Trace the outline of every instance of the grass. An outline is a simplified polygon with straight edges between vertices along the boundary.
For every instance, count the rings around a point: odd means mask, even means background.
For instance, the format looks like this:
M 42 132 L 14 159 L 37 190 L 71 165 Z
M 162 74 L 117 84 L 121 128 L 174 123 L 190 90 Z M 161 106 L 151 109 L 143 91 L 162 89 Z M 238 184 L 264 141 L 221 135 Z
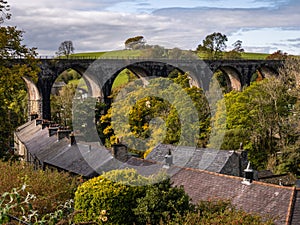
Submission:
M 114 81 L 112 88 L 113 89 L 114 89 L 128 83 L 129 81 L 128 73 L 127 73 L 126 69 L 122 71 L 121 71 Z
M 245 52 L 243 53 L 242 54 L 242 58 L 245 59 L 251 59 L 258 60 L 262 60 L 267 59 L 265 58 L 271 54 L 263 53 L 253 53 Z
M 115 58 L 137 58 L 142 56 L 142 50 L 114 50 L 116 51 L 100 52 L 94 52 L 80 53 L 76 53 L 71 55 L 70 58 L 76 58 L 80 57 L 87 58 Z M 246 52 L 242 53 L 242 59 L 257 60 L 264 60 L 270 54 L 264 53 L 257 53 Z
M 131 57 L 136 58 L 140 56 L 141 55 L 141 51 L 139 50 L 115 50 L 117 51 L 99 52 L 79 53 L 73 54 L 69 57 L 72 58 L 82 57 L 99 58 L 129 58 Z

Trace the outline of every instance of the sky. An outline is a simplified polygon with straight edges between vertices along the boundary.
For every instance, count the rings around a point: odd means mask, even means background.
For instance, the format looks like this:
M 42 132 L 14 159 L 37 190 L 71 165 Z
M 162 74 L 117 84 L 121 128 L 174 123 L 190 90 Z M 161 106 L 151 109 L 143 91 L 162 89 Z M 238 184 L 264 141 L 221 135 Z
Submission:
M 300 0 L 294 0 L 130 0 L 54 0 L 7 0 L 11 7 L 12 19 L 2 25 L 12 25 L 25 32 L 23 43 L 29 47 L 37 47 L 37 52 L 42 56 L 53 56 L 62 42 L 68 40 L 72 41 L 76 53 L 83 52 L 94 52 L 124 49 L 124 41 L 131 37 L 142 35 L 149 45 L 160 45 L 166 48 L 175 48 L 195 50 L 206 36 L 214 32 L 220 32 L 228 37 L 227 50 L 231 49 L 234 42 L 241 39 L 244 51 L 270 53 L 280 50 L 292 54 L 300 55 Z

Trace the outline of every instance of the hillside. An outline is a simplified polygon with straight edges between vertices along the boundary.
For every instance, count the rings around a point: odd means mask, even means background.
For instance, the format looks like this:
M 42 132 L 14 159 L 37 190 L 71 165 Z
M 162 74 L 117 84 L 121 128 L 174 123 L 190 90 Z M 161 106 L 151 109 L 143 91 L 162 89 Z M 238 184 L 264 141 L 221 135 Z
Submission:
M 116 51 L 98 52 L 76 53 L 71 55 L 70 58 L 76 58 L 80 57 L 89 58 L 135 58 L 142 57 L 143 53 L 143 51 L 141 50 L 114 50 Z M 258 53 L 244 52 L 246 53 L 242 53 L 242 58 L 245 59 L 255 59 L 259 60 L 266 59 L 266 57 L 270 54 L 264 53 Z

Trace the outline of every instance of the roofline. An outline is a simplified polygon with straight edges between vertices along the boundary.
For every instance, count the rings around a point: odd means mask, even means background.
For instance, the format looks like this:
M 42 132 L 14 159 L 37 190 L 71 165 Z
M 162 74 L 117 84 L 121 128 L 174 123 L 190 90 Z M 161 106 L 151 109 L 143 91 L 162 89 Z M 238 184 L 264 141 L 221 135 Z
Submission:
M 245 178 L 236 176 L 224 174 L 219 173 L 195 168 L 184 167 L 173 165 L 172 166 L 180 169 L 204 173 L 214 175 L 214 176 L 225 177 L 242 181 Z M 260 181 L 253 180 L 253 183 L 264 186 L 266 186 L 283 189 L 294 190 L 294 187 L 284 186 L 273 184 L 267 183 Z M 165 163 L 161 162 L 157 162 L 152 160 L 137 158 L 137 160 L 140 160 L 152 163 L 157 164 L 163 165 Z M 176 174 L 172 175 L 175 176 Z M 299 189 L 300 191 L 300 188 Z
M 242 177 L 232 176 L 233 175 L 222 174 L 205 170 L 198 169 L 194 168 L 190 168 L 175 166 L 185 170 L 189 170 L 197 172 L 201 172 L 217 176 L 221 177 L 225 177 L 233 179 L 240 180 L 242 181 L 243 179 Z M 268 186 L 276 188 L 285 189 L 293 190 L 295 188 L 293 187 L 284 186 L 272 184 L 259 181 L 253 180 L 253 183 L 264 186 Z
M 292 213 L 294 206 L 295 196 L 297 189 L 298 188 L 294 187 L 290 198 L 289 207 L 288 212 L 286 218 L 286 225 L 290 225 L 292 217 Z

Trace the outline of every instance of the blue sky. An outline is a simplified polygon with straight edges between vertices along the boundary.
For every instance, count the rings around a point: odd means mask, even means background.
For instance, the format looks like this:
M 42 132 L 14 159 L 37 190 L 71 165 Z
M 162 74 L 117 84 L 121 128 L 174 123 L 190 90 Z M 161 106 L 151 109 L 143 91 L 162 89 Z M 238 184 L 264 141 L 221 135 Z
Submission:
M 76 52 L 101 51 L 123 49 L 125 40 L 136 35 L 143 35 L 148 44 L 157 44 L 168 48 L 195 49 L 207 35 L 213 32 L 220 32 L 228 36 L 228 51 L 236 40 L 241 40 L 246 51 L 253 52 L 265 52 L 270 53 L 280 49 L 290 54 L 300 54 L 300 1 L 296 0 L 193 0 L 134 0 L 130 1 L 124 0 L 32 0 L 28 1 L 20 0 L 8 0 L 13 16 L 11 20 L 5 23 L 9 25 L 15 25 L 26 32 L 24 36 L 24 43 L 30 47 L 37 47 L 40 55 L 54 55 L 60 43 L 66 40 L 72 40 Z

